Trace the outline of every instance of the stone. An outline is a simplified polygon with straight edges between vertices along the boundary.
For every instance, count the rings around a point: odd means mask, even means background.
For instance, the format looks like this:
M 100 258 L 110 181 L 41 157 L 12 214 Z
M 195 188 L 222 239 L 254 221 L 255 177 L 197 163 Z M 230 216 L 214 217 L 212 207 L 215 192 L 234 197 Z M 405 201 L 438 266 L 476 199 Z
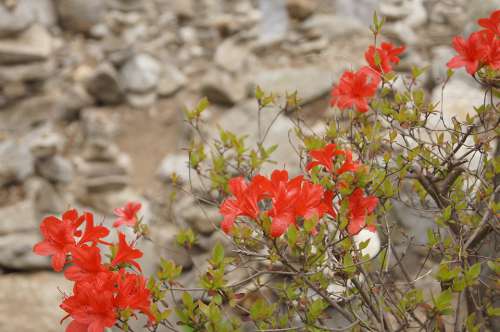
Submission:
M 154 105 L 157 100 L 158 95 L 156 91 L 152 91 L 150 92 L 142 93 L 138 93 L 128 92 L 126 96 L 126 99 L 129 105 L 134 108 L 139 109 L 148 109 L 152 107 Z
M 302 101 L 302 106 L 328 95 L 330 91 L 333 83 L 332 76 L 332 70 L 328 68 L 323 68 L 315 66 L 307 66 L 305 67 L 270 69 L 266 69 L 259 72 L 252 78 L 254 84 L 260 86 L 264 91 L 278 93 L 284 96 L 287 91 L 289 93 L 298 92 L 298 96 Z
M 38 221 L 34 213 L 35 208 L 34 202 L 30 199 L 25 199 L 14 204 L 0 207 L 0 237 L 6 235 L 16 233 L 34 231 L 38 231 Z
M 176 238 L 179 230 L 176 226 L 169 224 L 165 225 L 155 226 L 152 232 L 153 242 L 158 246 L 158 250 L 163 258 L 172 260 L 178 265 L 182 266 L 184 270 L 190 270 L 193 266 L 193 261 L 190 252 L 186 249 L 178 245 Z
M 17 36 L 9 38 L 0 39 L 0 64 L 15 64 L 46 60 L 52 52 L 52 39 L 45 27 L 35 24 Z
M 37 160 L 36 165 L 36 169 L 39 174 L 44 178 L 52 182 L 57 183 L 68 183 L 72 181 L 74 176 L 74 169 L 72 163 L 67 159 L 59 155 L 49 158 Z
M 185 183 L 189 182 L 189 157 L 187 153 L 175 153 L 173 154 L 168 154 L 161 162 L 159 168 L 158 166 L 157 174 L 160 179 L 167 181 L 171 180 L 173 175 L 175 174 L 176 178 L 182 182 Z
M 210 206 L 197 201 L 191 196 L 187 196 L 177 204 L 175 208 L 176 210 L 176 214 L 186 222 L 195 232 L 206 236 L 212 234 L 217 228 L 222 218 L 219 212 L 218 206 Z
M 127 61 L 121 69 L 120 74 L 122 83 L 125 90 L 138 93 L 144 93 L 156 90 L 160 78 L 161 68 L 158 60 L 146 53 L 141 53 L 134 56 Z
M 32 82 L 37 81 L 41 81 L 47 79 L 52 76 L 56 68 L 56 65 L 54 59 L 49 59 L 42 61 L 35 61 L 27 63 L 20 64 L 16 64 L 0 65 L 0 84 L 5 84 L 8 82 L 24 82 L 28 81 Z
M 123 99 L 123 92 L 120 85 L 119 76 L 114 67 L 109 63 L 102 63 L 97 67 L 92 75 L 86 82 L 86 89 L 97 101 L 103 104 L 119 104 Z
M 259 37 L 258 44 L 262 46 L 271 45 L 281 41 L 284 39 L 287 32 L 289 23 L 288 20 L 288 14 L 286 8 L 286 4 L 285 0 L 277 0 L 273 1 L 263 0 L 259 0 L 259 8 L 262 13 L 262 16 L 258 26 L 259 33 L 258 34 Z
M 381 0 L 358 0 L 354 1 L 350 0 L 336 0 L 334 9 L 336 14 L 340 16 L 351 20 L 355 20 L 362 24 L 366 27 L 373 19 L 373 14 Z
M 52 157 L 61 152 L 64 146 L 65 142 L 65 137 L 57 132 L 55 128 L 51 125 L 45 125 L 29 133 L 26 138 L 29 142 L 30 150 L 34 158 L 41 159 Z
M 65 279 L 62 273 L 42 272 L 27 274 L 8 274 L 0 276 L 0 292 L 2 295 L 2 301 L 0 301 L 0 330 L 7 331 L 40 332 L 38 331 L 51 332 L 58 332 L 65 328 L 61 326 L 60 320 L 66 313 L 59 308 L 62 298 L 62 293 L 70 294 L 72 289 L 72 282 Z
M 299 157 L 294 149 L 290 144 L 289 135 L 294 145 L 298 145 L 297 139 L 294 139 L 293 131 L 295 127 L 291 120 L 284 114 L 276 117 L 280 110 L 276 107 L 268 107 L 261 114 L 261 128 L 270 128 L 264 142 L 264 146 L 278 145 L 278 147 L 271 156 L 270 159 L 276 161 L 276 165 L 267 163 L 262 166 L 262 174 L 269 174 L 273 169 L 280 168 L 284 168 L 291 172 L 292 175 L 298 174 L 300 170 Z M 239 135 L 249 135 L 245 141 L 245 145 L 250 148 L 257 148 L 257 144 L 259 140 L 259 130 L 257 114 L 258 105 L 257 107 L 255 100 L 249 100 L 239 105 L 234 107 L 225 112 L 218 122 L 219 127 Z M 217 130 L 213 128 L 210 137 L 217 137 Z
M 60 190 L 60 188 L 47 180 L 40 177 L 32 177 L 25 182 L 25 185 L 28 197 L 34 201 L 36 211 L 40 214 L 59 214 L 64 211 L 70 206 L 74 206 L 73 196 L 66 190 Z
M 8 8 L 6 4 L 0 3 L 0 38 L 10 37 L 23 31 L 27 29 L 35 20 L 35 14 L 30 5 L 29 1 L 25 1 L 21 0 L 16 2 L 18 3 L 12 8 Z
M 85 178 L 84 185 L 87 189 L 89 193 L 97 193 L 111 191 L 119 191 L 126 188 L 129 185 L 130 181 L 129 177 L 125 175 L 112 175 L 108 176 L 96 177 L 89 178 Z
M 92 27 L 101 22 L 104 18 L 106 7 L 106 3 L 101 0 L 55 0 L 57 11 L 59 16 L 59 20 L 63 28 L 76 32 L 87 33 L 92 29 Z
M 286 6 L 288 13 L 291 18 L 296 19 L 302 21 L 306 19 L 311 16 L 314 12 L 317 6 L 317 0 L 287 0 Z
M 41 240 L 38 230 L 31 232 L 20 232 L 8 234 L 9 235 L 0 236 L 0 250 L 2 254 L 0 257 L 0 267 L 8 269 L 23 270 L 28 270 L 50 268 L 50 261 L 47 257 L 43 257 L 33 254 L 33 246 Z
M 364 25 L 359 21 L 346 16 L 327 14 L 316 14 L 303 22 L 301 28 L 307 31 L 316 31 L 331 41 L 336 41 L 345 38 L 369 33 Z
M 251 54 L 249 49 L 237 43 L 235 39 L 229 38 L 220 44 L 217 48 L 215 52 L 214 59 L 215 64 L 223 69 L 233 73 L 239 73 L 248 66 L 251 59 Z
M 201 85 L 201 94 L 207 97 L 210 102 L 227 106 L 232 106 L 247 97 L 247 83 L 235 76 L 227 73 L 215 70 L 209 70 L 203 78 Z
M 33 157 L 29 149 L 29 145 L 22 141 L 10 140 L 0 141 L 0 186 L 14 182 L 21 182 L 34 172 L 34 164 Z
M 186 85 L 188 80 L 186 76 L 176 67 L 167 63 L 162 66 L 162 71 L 160 79 L 158 85 L 158 93 L 160 97 L 169 97 L 175 94 L 180 90 Z
M 27 2 L 31 8 L 32 12 L 34 13 L 35 21 L 41 24 L 46 27 L 52 27 L 56 25 L 58 19 L 57 14 L 53 0 L 18 0 L 18 5 L 23 2 Z

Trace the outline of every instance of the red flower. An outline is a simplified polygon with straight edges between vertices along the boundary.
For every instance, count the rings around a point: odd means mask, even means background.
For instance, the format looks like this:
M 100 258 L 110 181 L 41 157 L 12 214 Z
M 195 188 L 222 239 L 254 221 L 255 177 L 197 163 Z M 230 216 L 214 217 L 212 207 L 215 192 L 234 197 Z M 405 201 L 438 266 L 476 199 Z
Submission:
M 96 245 L 97 243 L 110 244 L 106 242 L 101 240 L 100 239 L 105 237 L 109 235 L 109 229 L 102 225 L 98 226 L 94 226 L 94 219 L 92 213 L 84 213 L 83 217 L 84 217 L 86 223 L 85 228 L 81 237 L 78 243 L 79 245 L 90 242 L 92 245 Z
M 349 222 L 347 228 L 347 230 L 350 235 L 354 235 L 360 232 L 361 229 L 365 228 L 366 224 L 366 218 L 368 214 L 372 213 L 375 209 L 378 203 L 378 199 L 373 196 L 365 196 L 364 191 L 360 188 L 356 188 L 348 198 L 348 202 L 349 214 L 348 212 Z M 375 227 L 371 225 L 367 227 L 370 231 L 375 231 Z
M 135 248 L 127 243 L 125 238 L 125 234 L 121 232 L 118 233 L 119 241 L 117 251 L 115 256 L 111 263 L 112 266 L 116 266 L 120 264 L 130 264 L 137 268 L 140 272 L 141 270 L 140 266 L 137 262 L 133 261 L 143 256 L 143 254 L 140 250 Z
M 343 150 L 345 158 L 342 166 L 335 172 L 339 175 L 349 171 L 354 172 L 359 168 L 360 164 L 359 162 L 353 162 L 352 157 L 352 153 L 349 149 L 345 151 L 344 152 Z
M 114 303 L 118 308 L 123 309 L 129 308 L 133 310 L 138 310 L 147 315 L 150 321 L 155 321 L 155 318 L 150 309 L 151 305 L 151 293 L 146 286 L 146 281 L 143 276 L 124 272 L 125 271 L 121 270 L 118 279 L 118 293 Z
M 109 271 L 101 264 L 101 253 L 99 247 L 91 247 L 84 245 L 80 247 L 76 247 L 71 250 L 72 257 L 72 261 L 73 265 L 69 267 L 65 270 L 64 275 L 68 280 L 79 281 L 88 280 L 89 282 L 93 280 L 101 273 Z
M 458 55 L 452 58 L 446 65 L 450 68 L 455 68 L 466 67 L 466 71 L 472 76 L 480 67 L 481 63 L 487 55 L 488 51 L 488 46 L 484 44 L 484 40 L 480 33 L 476 32 L 471 34 L 467 40 L 459 36 L 453 38 L 453 48 L 457 51 Z
M 324 193 L 323 202 L 324 207 L 325 205 L 325 213 L 329 214 L 331 217 L 336 218 L 337 214 L 334 208 L 333 204 L 333 200 L 335 196 L 335 194 L 333 191 L 329 190 Z
M 141 203 L 137 202 L 127 202 L 123 207 L 114 209 L 114 214 L 118 217 L 113 224 L 113 227 L 118 227 L 122 225 L 133 227 L 137 222 L 137 214 L 141 207 Z
M 73 295 L 66 298 L 60 306 L 73 320 L 67 327 L 66 332 L 103 332 L 105 328 L 110 328 L 116 323 L 116 315 L 114 305 L 114 298 L 112 288 L 108 287 L 114 285 L 109 283 L 107 276 L 105 280 L 98 280 L 94 282 L 80 282 L 75 284 Z
M 229 233 L 233 226 L 236 217 L 240 216 L 244 216 L 255 219 L 259 213 L 259 209 L 257 203 L 259 199 L 259 194 L 255 185 L 247 184 L 243 177 L 237 177 L 230 180 L 228 184 L 230 191 L 233 195 L 233 197 L 228 198 L 220 205 L 220 213 L 225 217 L 221 223 L 221 227 L 225 233 Z
M 497 38 L 494 33 L 489 30 L 483 30 L 478 32 L 481 42 L 484 46 L 486 50 L 483 60 L 484 64 L 485 64 L 496 70 L 500 69 L 500 39 Z
M 478 24 L 488 30 L 494 33 L 495 35 L 500 37 L 500 10 L 497 10 L 491 13 L 489 18 L 482 18 L 478 20 Z
M 61 220 L 53 216 L 46 217 L 42 222 L 40 226 L 40 230 L 44 238 L 44 240 L 38 243 L 33 247 L 33 251 L 38 255 L 45 256 L 52 256 L 51 261 L 53 269 L 58 272 L 63 270 L 66 260 L 66 255 L 76 244 L 74 237 L 75 234 L 78 234 L 77 228 L 81 223 L 83 219 L 78 217 L 78 215 L 75 210 L 70 210 L 64 213 Z
M 336 106 L 343 110 L 351 108 L 355 108 L 359 112 L 363 113 L 368 111 L 368 102 L 370 98 L 374 96 L 377 90 L 380 80 L 378 73 L 369 67 L 364 67 L 356 72 L 346 71 L 342 74 L 339 84 L 332 90 L 332 96 L 331 105 Z
M 325 167 L 329 172 L 333 172 L 334 165 L 333 162 L 333 158 L 338 155 L 343 153 L 343 151 L 337 149 L 335 144 L 327 144 L 324 148 L 310 151 L 309 156 L 314 160 L 307 164 L 306 169 L 308 171 L 313 168 L 320 165 Z
M 386 73 L 392 71 L 392 64 L 398 64 L 400 60 L 398 56 L 399 55 L 404 52 L 405 48 L 404 46 L 400 47 L 395 47 L 391 43 L 383 42 L 380 48 L 376 48 L 372 45 L 365 53 L 365 58 L 371 68 L 375 70 L 380 73 Z

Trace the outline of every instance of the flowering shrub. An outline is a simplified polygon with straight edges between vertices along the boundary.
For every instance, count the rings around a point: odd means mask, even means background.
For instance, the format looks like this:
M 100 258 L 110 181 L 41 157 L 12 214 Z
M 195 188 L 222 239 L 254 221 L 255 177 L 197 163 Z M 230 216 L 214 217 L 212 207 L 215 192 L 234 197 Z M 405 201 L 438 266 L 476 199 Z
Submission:
M 189 166 L 207 190 L 196 199 L 217 205 L 223 219 L 219 226 L 231 242 L 231 246 L 215 245 L 206 270 L 201 273 L 198 288 L 187 288 L 178 281 L 183 269 L 172 261 L 161 259 L 158 272 L 146 282 L 137 261 L 143 254 L 133 246 L 147 232 L 138 215 L 141 205 L 133 202 L 115 210 L 115 227 L 132 227 L 137 239 L 128 243 L 123 233 L 118 232 L 118 244 L 105 241 L 111 231 L 102 225 L 94 225 L 92 214 L 67 211 L 60 220 L 52 215 L 43 220 L 40 230 L 45 239 L 34 247 L 35 254 L 51 257 L 54 271 L 64 271 L 65 277 L 74 282 L 73 295 L 65 297 L 61 306 L 72 320 L 66 331 L 100 332 L 113 325 L 128 332 L 133 317 L 140 313 L 147 317 L 145 328 L 153 332 L 161 328 L 172 331 L 355 331 L 447 331 L 480 331 L 497 328 L 499 275 L 498 242 L 500 148 L 497 142 L 500 120 L 498 106 L 500 67 L 500 11 L 478 21 L 482 29 L 466 38 L 454 37 L 453 45 L 457 53 L 447 64 L 450 69 L 444 85 L 453 77 L 451 69 L 463 67 L 484 88 L 484 103 L 472 111 L 463 122 L 453 117 L 451 127 L 444 119 L 443 110 L 427 98 L 418 81 L 425 69 L 414 67 L 409 75 L 396 75 L 394 70 L 406 48 L 386 42 L 376 43 L 383 24 L 375 14 L 372 29 L 375 39 L 364 55 L 368 64 L 357 71 L 345 71 L 332 89 L 331 105 L 343 111 L 343 116 L 327 122 L 324 134 L 317 135 L 304 129 L 297 93 L 279 97 L 257 89 L 259 131 L 256 147 L 246 147 L 246 138 L 220 128 L 220 137 L 212 142 L 210 156 L 205 152 L 207 142 L 201 130 L 201 115 L 209 105 L 206 99 L 185 114 L 196 135 L 189 150 Z M 267 177 L 259 170 L 270 161 L 276 146 L 266 147 L 268 129 L 262 132 L 261 113 L 278 109 L 277 116 L 286 114 L 296 123 L 295 134 L 303 144 L 297 151 L 304 171 L 292 177 L 286 169 L 276 169 Z M 415 210 L 431 216 L 434 223 L 427 228 L 427 243 L 418 243 L 389 216 L 395 203 L 405 206 L 408 214 Z M 190 230 L 179 235 L 179 243 L 189 249 L 197 242 L 196 235 Z M 424 254 L 417 264 L 406 261 L 401 246 Z M 245 277 L 228 282 L 233 271 L 243 271 Z M 110 248 L 107 263 L 102 263 L 101 248 Z

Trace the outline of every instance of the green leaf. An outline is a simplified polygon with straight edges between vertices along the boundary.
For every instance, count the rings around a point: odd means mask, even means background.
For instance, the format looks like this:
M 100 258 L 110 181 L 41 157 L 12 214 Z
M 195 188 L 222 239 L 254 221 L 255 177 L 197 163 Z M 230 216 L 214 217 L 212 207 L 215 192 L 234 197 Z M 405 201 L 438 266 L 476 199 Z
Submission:
M 224 248 L 220 242 L 217 242 L 212 252 L 212 263 L 217 266 L 223 263 L 224 259 Z

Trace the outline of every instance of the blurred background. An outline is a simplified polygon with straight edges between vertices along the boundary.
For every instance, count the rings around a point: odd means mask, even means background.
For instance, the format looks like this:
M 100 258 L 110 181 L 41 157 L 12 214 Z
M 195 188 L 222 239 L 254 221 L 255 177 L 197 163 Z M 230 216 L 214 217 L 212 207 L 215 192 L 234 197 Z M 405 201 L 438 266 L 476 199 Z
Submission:
M 330 89 L 344 69 L 357 68 L 363 64 L 363 54 L 372 40 L 369 28 L 374 10 L 387 18 L 383 39 L 408 48 L 396 71 L 409 72 L 412 65 L 427 67 L 422 84 L 432 98 L 441 100 L 441 85 L 446 74 L 445 63 L 455 54 L 450 45 L 452 36 L 476 30 L 475 20 L 500 7 L 500 0 L 65 0 L 0 0 L 0 331 L 62 331 L 59 321 L 65 314 L 57 308 L 63 293 L 69 286 L 60 275 L 51 273 L 48 259 L 34 256 L 30 248 L 40 240 L 38 228 L 41 219 L 48 214 L 59 214 L 70 207 L 94 211 L 105 224 L 113 223 L 112 210 L 129 200 L 142 201 L 145 220 L 151 226 L 154 243 L 143 244 L 145 273 L 153 273 L 159 255 L 173 259 L 184 267 L 182 282 L 188 286 L 203 269 L 208 252 L 216 241 L 225 239 L 214 227 L 219 221 L 217 208 L 207 205 L 203 214 L 190 195 L 179 193 L 173 203 L 169 181 L 175 171 L 182 185 L 188 183 L 186 151 L 193 134 L 183 119 L 183 109 L 195 106 L 203 95 L 212 102 L 204 117 L 208 134 L 215 134 L 217 125 L 237 133 L 255 133 L 257 103 L 252 97 L 257 84 L 269 92 L 283 93 L 298 90 L 307 119 L 314 131 L 321 133 L 323 122 L 335 113 L 328 106 Z M 443 97 L 451 116 L 464 117 L 474 104 L 482 104 L 483 92 L 461 71 L 456 74 Z M 291 122 L 280 118 L 271 131 L 268 142 L 281 144 L 274 158 L 279 166 L 297 172 L 299 164 L 288 137 Z M 421 215 L 410 216 L 400 206 L 401 223 L 416 236 L 424 239 L 429 219 Z M 175 235 L 178 230 L 189 226 L 200 235 L 197 246 L 190 252 L 175 247 Z

